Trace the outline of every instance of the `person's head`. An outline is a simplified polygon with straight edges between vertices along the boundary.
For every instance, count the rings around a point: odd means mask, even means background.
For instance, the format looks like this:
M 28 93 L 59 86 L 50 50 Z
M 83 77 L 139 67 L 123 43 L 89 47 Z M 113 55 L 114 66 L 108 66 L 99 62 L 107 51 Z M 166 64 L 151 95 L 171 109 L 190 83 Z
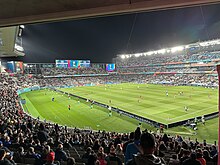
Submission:
M 34 148 L 32 147 L 29 148 L 29 153 L 32 154 L 34 153 Z
M 111 155 L 115 155 L 116 153 L 116 151 L 114 146 L 113 144 L 110 148 L 110 153 Z
M 196 153 L 195 152 L 191 153 L 190 159 L 191 158 L 192 160 L 196 160 Z
M 104 152 L 104 148 L 101 146 L 100 146 L 98 151 L 99 153 L 103 153 Z
M 154 152 L 156 143 L 155 140 L 155 138 L 153 134 L 149 133 L 143 133 L 140 138 L 140 144 L 144 154 L 152 154 Z
M 176 154 L 172 154 L 172 159 L 176 160 L 177 159 L 177 155 Z
M 59 144 L 58 147 L 59 149 L 63 149 L 63 145 L 61 144 Z
M 74 158 L 73 157 L 69 157 L 67 160 L 67 165 L 75 165 L 76 163 Z
M 91 147 L 88 147 L 86 150 L 87 153 L 91 153 L 92 149 Z

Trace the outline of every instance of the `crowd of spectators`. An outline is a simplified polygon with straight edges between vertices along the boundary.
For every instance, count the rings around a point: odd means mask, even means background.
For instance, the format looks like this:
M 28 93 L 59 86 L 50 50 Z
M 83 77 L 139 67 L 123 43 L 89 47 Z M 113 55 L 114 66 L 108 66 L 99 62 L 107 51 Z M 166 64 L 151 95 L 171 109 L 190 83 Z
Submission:
M 202 86 L 207 87 L 217 87 L 218 85 L 218 78 L 219 77 L 206 74 L 153 74 L 149 75 L 143 74 L 111 74 L 113 75 L 103 76 L 81 77 L 58 78 L 37 78 L 33 77 L 31 78 L 27 78 L 27 76 L 22 76 L 18 78 L 23 82 L 20 84 L 22 88 L 28 86 L 61 86 L 84 86 L 88 85 L 89 86 L 94 85 L 109 84 L 124 83 L 128 82 L 133 83 L 149 83 L 153 84 L 182 85 Z
M 118 67 L 123 66 L 145 66 L 151 64 L 162 64 L 178 62 L 186 63 L 193 62 L 200 62 L 206 60 L 211 60 L 220 59 L 220 53 L 219 51 L 207 52 L 208 51 L 200 52 L 202 51 L 195 53 L 182 52 L 182 53 L 177 52 L 177 53 L 162 54 L 158 54 L 149 56 L 138 56 L 140 57 L 133 56 L 126 58 L 117 57 L 116 60 L 116 64 Z
M 62 68 L 56 67 L 54 68 L 42 68 L 41 70 L 41 74 L 45 76 L 49 76 L 66 75 L 74 75 L 91 74 L 105 74 L 108 72 L 104 70 L 106 69 L 101 68 L 95 68 L 91 67 L 87 68 L 86 67 L 80 68 Z
M 196 164 L 204 165 L 208 163 L 217 164 L 217 145 L 209 145 L 204 141 L 202 144 L 197 141 L 193 141 L 188 138 L 185 139 L 179 135 L 175 136 L 170 136 L 166 134 L 158 132 L 154 132 L 145 130 L 142 132 L 140 127 L 137 127 L 137 129 L 129 134 L 123 133 L 108 132 L 104 131 L 80 130 L 76 128 L 66 128 L 68 127 L 41 121 L 39 119 L 35 119 L 23 112 L 19 102 L 19 97 L 16 92 L 16 90 L 29 84 L 30 80 L 24 83 L 25 80 L 14 77 L 0 75 L 0 80 L 0 164 L 11 165 L 18 163 L 23 163 L 31 160 L 32 164 L 41 165 L 50 165 L 63 164 L 72 165 L 80 162 L 89 165 L 110 165 L 115 164 L 120 165 L 124 164 L 133 165 L 140 165 L 144 164 L 157 165 L 167 164 L 174 165 L 181 165 Z M 81 156 L 78 158 L 71 153 L 75 149 L 81 152 Z M 77 163 L 75 159 L 79 159 Z

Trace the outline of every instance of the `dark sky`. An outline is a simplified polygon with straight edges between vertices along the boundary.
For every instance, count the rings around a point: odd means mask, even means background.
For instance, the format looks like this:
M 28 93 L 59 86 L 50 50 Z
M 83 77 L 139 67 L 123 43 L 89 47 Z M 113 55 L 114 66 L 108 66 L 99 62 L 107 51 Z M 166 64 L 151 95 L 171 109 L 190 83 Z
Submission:
M 23 45 L 26 55 L 22 58 L 18 58 L 15 60 L 22 60 L 25 62 L 47 62 L 54 63 L 55 59 L 89 59 L 94 63 L 99 62 L 104 63 L 111 62 L 113 57 L 114 57 L 118 54 L 127 53 L 132 53 L 153 50 L 185 44 L 187 44 L 201 40 L 215 39 L 220 37 L 220 5 L 211 5 L 209 6 L 197 7 L 181 9 L 169 10 L 132 14 L 96 18 L 52 23 L 31 25 L 25 26 L 23 37 Z

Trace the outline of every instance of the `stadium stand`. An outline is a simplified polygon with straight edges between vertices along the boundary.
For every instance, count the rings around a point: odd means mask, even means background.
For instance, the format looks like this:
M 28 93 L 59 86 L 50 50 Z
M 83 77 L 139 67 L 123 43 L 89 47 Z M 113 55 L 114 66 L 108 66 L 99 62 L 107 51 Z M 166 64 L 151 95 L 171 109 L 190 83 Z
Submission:
M 77 128 L 69 128 L 37 119 L 33 118 L 24 112 L 19 102 L 21 101 L 17 92 L 25 88 L 38 86 L 43 87 L 84 86 L 89 85 L 110 84 L 127 82 L 178 85 L 186 85 L 210 87 L 218 87 L 217 76 L 215 67 L 220 59 L 220 53 L 217 51 L 202 51 L 198 51 L 194 51 L 190 53 L 179 53 L 166 55 L 129 57 L 124 59 L 120 58 L 116 61 L 117 69 L 116 73 L 108 73 L 102 68 L 82 68 L 78 69 L 46 68 L 41 68 L 41 74 L 29 76 L 31 75 L 12 74 L 13 76 L 7 73 L 0 76 L 0 163 L 24 165 L 33 164 L 37 165 L 50 164 L 73 165 L 73 164 L 84 165 L 110 165 L 115 164 L 119 165 L 123 164 L 141 164 L 142 158 L 144 158 L 142 164 L 146 162 L 150 164 L 165 164 L 176 165 L 181 164 L 186 165 L 190 162 L 196 164 L 217 164 L 217 156 L 218 154 L 216 145 L 210 145 L 189 139 L 185 139 L 179 135 L 172 136 L 159 132 L 153 132 L 146 130 L 142 132 L 139 127 L 133 132 L 129 134 L 112 132 L 87 130 L 81 130 Z M 102 75 L 91 76 L 94 74 L 106 74 Z M 71 75 L 69 78 L 63 75 Z M 137 154 L 134 158 L 131 156 Z M 72 76 L 77 74 L 79 76 Z

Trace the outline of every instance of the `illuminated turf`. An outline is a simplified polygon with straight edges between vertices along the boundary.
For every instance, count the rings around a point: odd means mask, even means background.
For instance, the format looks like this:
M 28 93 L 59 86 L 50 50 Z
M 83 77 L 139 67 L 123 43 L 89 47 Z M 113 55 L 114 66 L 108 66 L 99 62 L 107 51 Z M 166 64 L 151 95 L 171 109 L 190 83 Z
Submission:
M 200 87 L 178 86 L 163 86 L 159 85 L 133 84 L 120 84 L 116 85 L 103 86 L 83 87 L 79 87 L 72 89 L 60 89 L 60 90 L 97 101 L 103 103 L 116 107 L 120 108 L 129 112 L 137 114 L 144 117 L 149 118 L 162 123 L 166 124 L 179 121 L 197 116 L 201 116 L 207 114 L 218 111 L 217 100 L 217 89 L 206 88 Z M 186 106 L 189 108 L 186 112 L 184 108 Z M 166 97 L 166 91 L 169 94 Z M 184 92 L 181 95 L 180 92 Z M 111 103 L 108 101 L 111 100 Z
M 206 114 L 217 111 L 217 89 L 212 89 L 200 87 L 184 87 L 138 84 L 121 84 L 119 85 L 100 86 L 92 87 L 79 87 L 68 89 L 59 89 L 61 90 L 91 99 L 114 106 L 133 113 L 165 123 L 168 123 Z M 85 101 L 76 99 L 71 97 L 70 100 L 67 95 L 62 95 L 59 93 L 47 90 L 42 90 L 21 94 L 22 98 L 25 98 L 27 103 L 25 106 L 33 117 L 38 117 L 64 125 L 74 127 L 85 128 L 90 127 L 96 130 L 104 130 L 120 132 L 129 132 L 134 130 L 138 126 L 139 121 L 118 114 L 113 112 L 113 116 L 109 118 L 109 110 L 101 107 L 95 106 L 91 109 L 90 104 Z M 217 140 L 217 127 L 218 129 L 217 118 L 207 121 L 206 126 L 200 126 L 196 136 L 194 131 L 185 127 L 178 127 L 167 130 L 169 133 L 178 134 L 182 134 L 188 136 L 192 136 L 193 138 L 206 139 L 210 142 Z M 142 123 L 142 127 L 155 130 L 152 126 Z M 187 112 L 184 110 L 184 106 L 188 106 L 190 108 Z M 56 98 L 54 102 L 50 101 L 52 97 Z M 68 110 L 68 105 L 71 105 L 71 111 Z M 166 91 L 168 92 L 168 96 L 166 96 Z M 183 91 L 182 95 L 178 94 Z

